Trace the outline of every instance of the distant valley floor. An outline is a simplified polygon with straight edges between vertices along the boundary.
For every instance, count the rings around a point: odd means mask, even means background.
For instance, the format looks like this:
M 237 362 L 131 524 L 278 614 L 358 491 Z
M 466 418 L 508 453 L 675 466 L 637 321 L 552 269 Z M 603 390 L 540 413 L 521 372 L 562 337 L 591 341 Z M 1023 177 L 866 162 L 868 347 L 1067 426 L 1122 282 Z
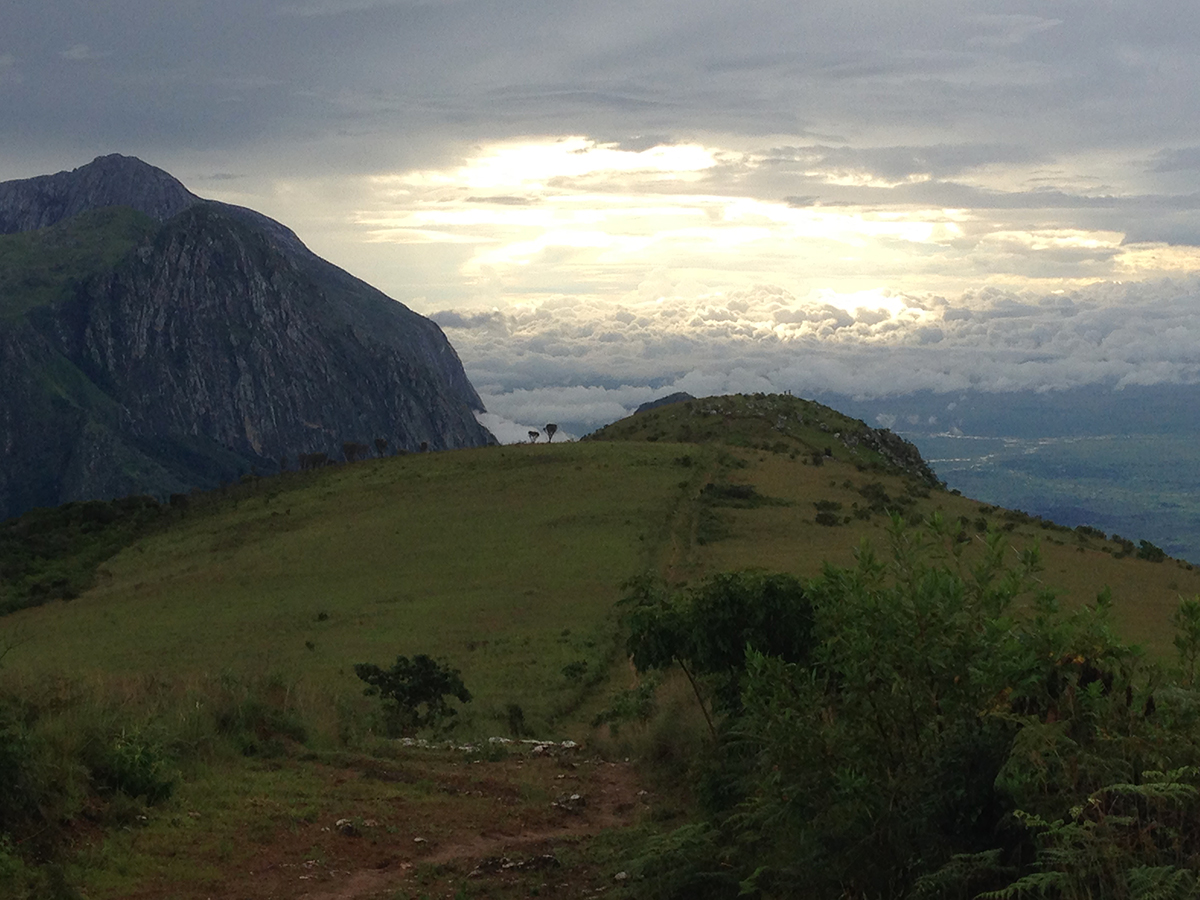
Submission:
M 1200 564 L 1200 441 L 1195 436 L 1150 434 L 1023 438 L 941 434 L 900 433 L 918 446 L 923 456 L 948 486 L 976 499 L 1042 516 L 1071 527 L 1084 524 L 1134 540 L 1149 540 L 1173 556 Z

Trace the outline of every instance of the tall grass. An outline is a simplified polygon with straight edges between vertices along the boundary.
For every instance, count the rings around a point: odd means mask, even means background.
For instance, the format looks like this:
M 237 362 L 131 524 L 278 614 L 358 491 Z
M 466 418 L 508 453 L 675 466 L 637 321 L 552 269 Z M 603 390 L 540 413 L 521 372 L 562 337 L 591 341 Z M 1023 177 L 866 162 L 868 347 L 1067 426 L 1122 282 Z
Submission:
M 192 680 L 139 676 L 123 678 L 99 674 L 83 677 L 19 678 L 9 673 L 0 685 L 0 873 L 0 897 L 49 896 L 55 872 L 72 837 L 82 825 L 125 826 L 136 824 L 150 807 L 168 800 L 182 777 L 222 758 L 283 755 L 304 746 L 314 732 L 304 718 L 304 699 L 280 678 L 248 681 L 229 673 Z

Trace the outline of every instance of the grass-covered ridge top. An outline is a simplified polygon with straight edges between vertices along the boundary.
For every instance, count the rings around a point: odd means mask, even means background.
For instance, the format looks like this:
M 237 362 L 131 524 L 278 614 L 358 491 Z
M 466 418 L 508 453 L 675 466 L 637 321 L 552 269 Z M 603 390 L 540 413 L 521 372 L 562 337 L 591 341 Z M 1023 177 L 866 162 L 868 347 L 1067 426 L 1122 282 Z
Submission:
M 696 443 L 713 442 L 779 453 L 839 459 L 875 471 L 909 475 L 931 486 L 943 486 L 914 445 L 888 430 L 874 428 L 819 403 L 785 394 L 739 394 L 692 399 L 639 412 L 588 435 L 589 440 L 618 440 Z

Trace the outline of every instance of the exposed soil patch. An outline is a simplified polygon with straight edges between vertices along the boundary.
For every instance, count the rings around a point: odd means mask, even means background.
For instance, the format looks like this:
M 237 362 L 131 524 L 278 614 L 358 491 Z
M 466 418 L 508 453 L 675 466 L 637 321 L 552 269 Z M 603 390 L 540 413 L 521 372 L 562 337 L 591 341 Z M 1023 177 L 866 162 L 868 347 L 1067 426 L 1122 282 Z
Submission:
M 219 860 L 206 858 L 204 838 L 169 849 L 171 854 L 196 854 L 191 870 L 206 875 L 184 884 L 159 877 L 131 892 L 126 884 L 118 896 L 135 900 L 222 898 L 226 900 L 374 900 L 414 897 L 521 897 L 539 894 L 560 897 L 590 896 L 613 883 L 614 872 L 602 871 L 587 853 L 587 841 L 604 831 L 634 826 L 649 809 L 650 795 L 641 790 L 632 765 L 589 758 L 579 752 L 472 762 L 453 751 L 423 751 L 417 759 L 396 762 L 367 759 L 347 765 L 289 761 L 282 765 L 302 767 L 301 778 L 324 785 L 317 799 L 309 796 L 303 819 L 283 821 L 267 800 L 245 799 L 250 809 L 260 808 L 269 822 L 247 820 Z

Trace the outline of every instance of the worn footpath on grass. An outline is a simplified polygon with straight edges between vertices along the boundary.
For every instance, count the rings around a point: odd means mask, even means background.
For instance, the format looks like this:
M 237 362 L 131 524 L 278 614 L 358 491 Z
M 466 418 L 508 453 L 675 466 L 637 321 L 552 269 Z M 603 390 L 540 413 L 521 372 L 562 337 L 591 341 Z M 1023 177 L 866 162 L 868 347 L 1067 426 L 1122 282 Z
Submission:
M 503 758 L 484 759 L 460 750 L 399 750 L 391 760 L 365 756 L 322 761 L 278 760 L 269 764 L 275 771 L 246 781 L 247 796 L 221 798 L 206 814 L 187 808 L 196 791 L 187 789 L 169 807 L 153 811 L 147 822 L 110 840 L 107 850 L 113 872 L 137 872 L 136 878 L 111 877 L 87 890 L 92 900 L 154 900 L 165 897 L 193 900 L 214 897 L 248 900 L 368 900 L 425 896 L 520 897 L 535 895 L 589 897 L 620 884 L 617 861 L 605 861 L 586 846 L 596 836 L 637 826 L 650 814 L 657 798 L 641 787 L 632 763 L 605 761 L 578 748 L 529 753 L 527 746 Z M 287 790 L 278 794 L 263 789 L 271 783 Z

